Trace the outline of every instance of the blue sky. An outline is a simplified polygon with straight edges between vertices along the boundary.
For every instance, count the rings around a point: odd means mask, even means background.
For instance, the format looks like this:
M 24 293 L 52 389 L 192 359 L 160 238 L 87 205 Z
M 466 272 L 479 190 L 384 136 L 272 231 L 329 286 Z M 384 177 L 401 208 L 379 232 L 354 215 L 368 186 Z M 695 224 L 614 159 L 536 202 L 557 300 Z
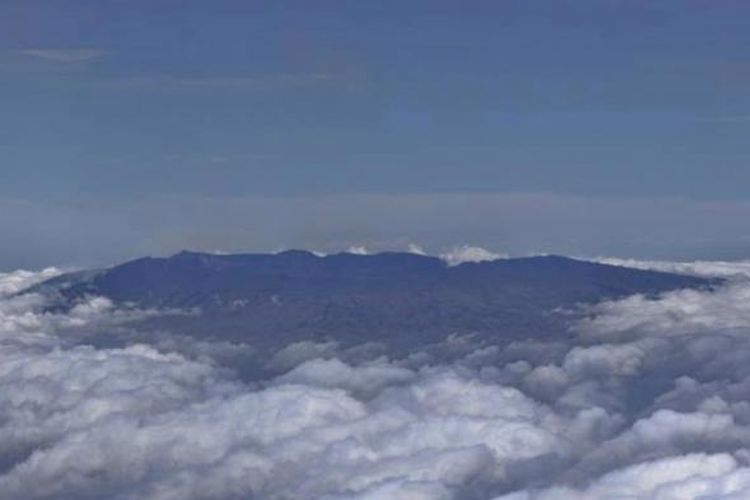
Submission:
M 742 257 L 748 248 L 741 231 L 750 177 L 748 135 L 750 131 L 750 4 L 742 1 L 404 1 L 362 2 L 67 0 L 1 0 L 0 9 L 0 203 L 8 207 L 0 217 L 0 229 L 15 236 L 0 254 L 0 268 L 60 263 L 95 265 L 144 253 L 168 253 L 181 247 L 264 250 L 287 246 L 328 247 L 359 242 L 385 246 L 416 238 L 436 247 L 478 242 L 516 253 L 543 251 L 578 253 L 618 252 L 650 257 Z M 571 231 L 564 236 L 526 235 L 544 210 L 529 202 L 540 195 L 574 209 L 554 227 Z M 325 212 L 349 211 L 346 223 L 318 220 L 301 227 L 296 213 L 272 213 L 286 200 L 308 213 L 325 204 Z M 671 227 L 655 225 L 648 211 L 621 212 L 623 205 L 675 204 L 691 208 L 664 215 Z M 405 211 L 415 227 L 404 227 L 366 201 L 386 196 Z M 508 208 L 516 218 L 486 212 L 480 199 L 526 200 Z M 450 204 L 470 220 L 447 227 L 444 214 Z M 709 237 L 695 233 L 694 218 L 725 231 Z M 263 203 L 262 215 L 235 216 L 236 207 Z M 603 214 L 595 223 L 575 221 L 595 207 Z M 149 210 L 144 222 L 133 222 L 131 215 Z M 214 217 L 184 218 L 191 210 Z

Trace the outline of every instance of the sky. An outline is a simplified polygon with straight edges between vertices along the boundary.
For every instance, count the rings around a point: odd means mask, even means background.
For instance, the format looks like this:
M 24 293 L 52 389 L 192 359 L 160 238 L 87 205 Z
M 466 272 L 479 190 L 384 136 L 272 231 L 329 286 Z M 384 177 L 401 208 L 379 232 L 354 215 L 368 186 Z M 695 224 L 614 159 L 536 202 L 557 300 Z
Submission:
M 750 254 L 750 240 L 744 233 L 749 214 L 750 56 L 749 3 L 729 0 L 631 1 L 619 0 L 303 2 L 284 1 L 0 0 L 0 232 L 10 236 L 0 250 L 0 270 L 51 265 L 100 266 L 143 255 L 164 255 L 180 250 L 264 251 L 293 247 L 331 251 L 357 244 L 386 249 L 417 243 L 435 251 L 469 243 L 512 255 L 543 252 L 647 258 L 742 258 Z

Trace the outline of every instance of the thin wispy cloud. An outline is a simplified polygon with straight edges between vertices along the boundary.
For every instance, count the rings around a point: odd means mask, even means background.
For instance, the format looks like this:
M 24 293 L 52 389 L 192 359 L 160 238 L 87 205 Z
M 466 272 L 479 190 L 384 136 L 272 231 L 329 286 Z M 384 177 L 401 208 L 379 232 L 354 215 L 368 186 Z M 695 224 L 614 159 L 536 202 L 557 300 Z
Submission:
M 236 87 L 259 86 L 271 84 L 304 84 L 308 83 L 329 81 L 340 77 L 338 74 L 317 73 L 283 74 L 273 74 L 248 77 L 211 77 L 203 78 L 199 77 L 193 78 L 171 78 L 170 81 L 176 84 L 187 86 L 230 87 Z
M 70 48 L 66 49 L 52 48 L 33 48 L 20 51 L 24 55 L 49 61 L 59 63 L 78 63 L 90 61 L 100 58 L 106 55 L 108 51 L 102 49 L 90 48 Z
M 347 80 L 348 76 L 344 74 L 324 73 L 313 73 L 285 74 L 266 74 L 250 76 L 216 76 L 198 77 L 169 75 L 144 75 L 130 76 L 107 80 L 106 84 L 124 87 L 152 87 L 198 89 L 230 89 L 247 90 L 280 87 L 313 85 L 337 82 Z
M 746 114 L 744 115 L 734 115 L 720 116 L 703 119 L 707 122 L 728 123 L 735 123 L 750 122 L 750 114 Z

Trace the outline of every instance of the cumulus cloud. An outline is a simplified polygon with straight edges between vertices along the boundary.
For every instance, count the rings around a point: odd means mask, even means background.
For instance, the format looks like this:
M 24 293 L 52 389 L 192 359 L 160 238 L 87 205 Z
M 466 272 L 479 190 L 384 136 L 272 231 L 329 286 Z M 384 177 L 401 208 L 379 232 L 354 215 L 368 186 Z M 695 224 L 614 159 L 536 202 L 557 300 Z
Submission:
M 462 245 L 440 255 L 440 257 L 449 265 L 454 266 L 466 262 L 476 262 L 491 261 L 505 258 L 509 258 L 507 254 L 496 253 L 480 247 L 466 245 Z
M 370 253 L 369 251 L 365 246 L 361 245 L 356 245 L 349 247 L 345 252 L 357 255 L 367 255 Z
M 522 492 L 500 497 L 494 500 L 558 500 L 643 499 L 675 500 L 705 498 L 720 499 L 735 499 L 746 498 L 750 491 L 750 469 L 741 466 L 731 455 L 725 454 L 712 455 L 700 454 L 684 455 L 633 465 L 605 475 L 586 488 L 578 489 L 559 487 L 533 492 Z
M 448 337 L 444 342 L 387 359 L 376 344 L 344 349 L 335 341 L 296 340 L 264 360 L 278 375 L 249 381 L 238 374 L 238 359 L 258 355 L 251 342 L 246 344 L 153 335 L 112 347 L 89 345 L 90 332 L 104 339 L 133 318 L 151 312 L 122 309 L 103 297 L 89 297 L 67 310 L 49 309 L 45 295 L 16 293 L 59 272 L 48 270 L 38 273 L 17 272 L 0 275 L 0 498 L 227 499 L 241 498 L 410 499 L 485 499 L 522 500 L 627 498 L 631 499 L 746 498 L 750 493 L 750 289 L 749 280 L 733 279 L 712 289 L 675 291 L 656 297 L 635 296 L 589 306 L 566 338 L 481 342 L 470 335 Z M 729 267 L 695 263 L 702 275 L 741 276 L 744 263 L 731 273 Z M 458 354 L 460 359 L 447 365 L 439 359 L 443 348 Z
M 34 272 L 22 270 L 8 273 L 0 273 L 0 297 L 5 297 L 22 291 L 36 284 L 55 277 L 63 273 L 63 271 L 54 267 L 50 267 L 38 272 Z
M 262 389 L 243 383 L 209 360 L 192 360 L 143 345 L 108 350 L 68 343 L 71 330 L 115 323 L 102 321 L 100 316 L 118 317 L 109 301 L 93 297 L 65 314 L 45 312 L 41 295 L 24 302 L 5 301 L 7 319 L 0 351 L 0 444 L 0 498 L 228 498 L 251 495 L 267 498 L 293 498 L 358 495 L 368 499 L 384 495 L 452 495 L 478 480 L 493 484 L 513 471 L 505 469 L 517 463 L 566 449 L 563 421 L 516 389 L 478 381 L 474 375 L 443 367 L 417 372 L 396 366 L 384 359 L 353 367 L 335 359 L 307 361 Z
M 427 255 L 427 252 L 419 245 L 415 243 L 409 243 L 407 247 L 407 252 L 410 253 L 418 255 Z
M 580 330 L 588 335 L 602 337 L 622 333 L 632 336 L 653 335 L 682 335 L 692 333 L 704 333 L 750 327 L 750 284 L 744 283 L 730 283 L 712 292 L 693 290 L 681 290 L 668 293 L 656 300 L 640 295 L 635 295 L 619 301 L 608 301 L 595 305 L 590 309 L 591 317 L 580 325 Z

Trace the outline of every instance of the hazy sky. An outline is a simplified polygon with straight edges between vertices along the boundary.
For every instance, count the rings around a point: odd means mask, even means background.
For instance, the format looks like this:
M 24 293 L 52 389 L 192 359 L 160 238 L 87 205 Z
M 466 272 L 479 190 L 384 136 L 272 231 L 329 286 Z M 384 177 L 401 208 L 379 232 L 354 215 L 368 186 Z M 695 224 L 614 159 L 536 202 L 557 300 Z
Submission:
M 331 248 L 360 243 L 386 247 L 412 241 L 436 247 L 473 243 L 512 253 L 539 251 L 655 257 L 741 257 L 750 253 L 750 243 L 742 233 L 750 214 L 750 141 L 750 2 L 725 0 L 633 1 L 342 1 L 0 0 L 0 231 L 6 236 L 0 252 L 0 268 L 52 264 L 97 265 L 146 253 L 168 253 L 183 247 L 230 250 L 263 250 L 292 246 Z

